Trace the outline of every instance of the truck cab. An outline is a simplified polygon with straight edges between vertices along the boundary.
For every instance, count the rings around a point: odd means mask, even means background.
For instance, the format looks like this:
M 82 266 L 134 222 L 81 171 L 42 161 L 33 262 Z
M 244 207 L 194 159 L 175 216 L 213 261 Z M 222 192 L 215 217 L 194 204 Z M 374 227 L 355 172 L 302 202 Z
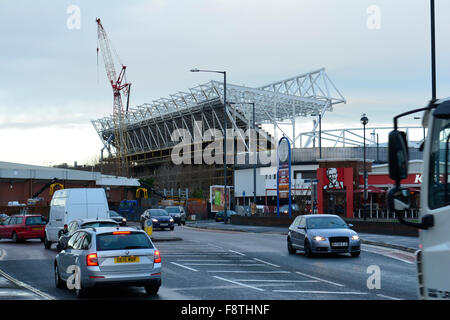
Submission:
M 431 103 L 428 108 L 419 109 L 415 111 L 424 111 L 423 120 L 423 125 L 428 128 L 428 133 L 424 142 L 423 155 L 424 164 L 421 191 L 421 209 L 419 213 L 419 223 L 405 221 L 401 216 L 401 211 L 409 208 L 409 194 L 401 186 L 401 180 L 407 175 L 408 159 L 408 152 L 405 142 L 406 135 L 396 129 L 389 134 L 389 168 L 391 177 L 397 184 L 389 193 L 388 199 L 390 207 L 399 213 L 399 221 L 412 227 L 419 228 L 419 234 L 420 250 L 416 252 L 416 257 L 418 281 L 418 294 L 421 299 L 450 299 L 450 278 L 448 274 L 450 267 L 450 188 L 448 175 L 450 156 L 450 98 Z M 403 115 L 395 117 L 394 128 L 396 128 L 396 121 Z M 411 114 L 414 110 L 407 113 Z

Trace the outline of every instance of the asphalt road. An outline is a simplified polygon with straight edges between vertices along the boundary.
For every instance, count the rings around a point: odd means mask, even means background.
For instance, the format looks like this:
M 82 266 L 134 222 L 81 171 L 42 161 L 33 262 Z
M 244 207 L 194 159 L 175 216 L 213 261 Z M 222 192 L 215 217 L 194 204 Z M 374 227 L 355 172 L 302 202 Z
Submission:
M 385 248 L 363 245 L 361 256 L 356 259 L 346 255 L 324 256 L 305 258 L 301 252 L 291 256 L 286 249 L 286 236 L 275 234 L 196 229 L 186 226 L 176 226 L 175 231 L 154 231 L 159 235 L 181 237 L 182 241 L 155 242 L 156 247 L 160 250 L 163 264 L 162 285 L 157 296 L 147 297 L 143 288 L 99 289 L 92 291 L 88 299 L 214 300 L 312 300 L 321 299 L 328 300 L 359 299 L 370 300 L 417 299 L 416 289 L 417 283 L 413 254 Z M 52 264 L 54 257 L 57 253 L 55 249 L 45 250 L 41 242 L 33 240 L 17 244 L 7 240 L 0 240 L 0 270 L 30 287 L 22 291 L 33 290 L 34 298 L 76 299 L 74 293 L 67 289 L 57 289 L 54 285 Z M 373 270 L 380 270 L 379 282 L 374 281 Z M 2 290 L 0 280 L 0 300 Z

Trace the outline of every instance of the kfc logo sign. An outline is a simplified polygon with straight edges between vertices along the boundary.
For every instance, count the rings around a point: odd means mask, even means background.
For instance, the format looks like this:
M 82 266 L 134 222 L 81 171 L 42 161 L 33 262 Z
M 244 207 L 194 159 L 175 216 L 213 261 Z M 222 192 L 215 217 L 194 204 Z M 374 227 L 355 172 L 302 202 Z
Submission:
M 415 180 L 414 183 L 419 184 L 423 183 L 422 182 L 422 175 L 420 174 L 416 174 L 415 176 Z
M 328 179 L 328 184 L 327 184 L 322 188 L 326 190 L 328 189 L 337 190 L 339 190 L 344 189 L 344 185 L 343 181 L 340 181 L 339 178 L 341 178 L 339 172 L 337 168 L 329 168 L 326 170 L 326 174 Z M 341 176 L 343 176 L 343 173 L 341 173 Z

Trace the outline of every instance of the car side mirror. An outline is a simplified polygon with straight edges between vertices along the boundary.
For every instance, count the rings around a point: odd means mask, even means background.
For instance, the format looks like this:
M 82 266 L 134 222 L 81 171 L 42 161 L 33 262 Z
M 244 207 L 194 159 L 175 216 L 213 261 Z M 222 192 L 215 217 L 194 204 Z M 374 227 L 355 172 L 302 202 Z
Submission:
M 410 194 L 408 189 L 394 187 L 389 191 L 388 196 L 388 206 L 391 211 L 402 211 L 408 209 L 410 206 Z
M 305 230 L 307 228 L 305 227 L 299 226 L 296 228 Z
M 406 135 L 403 131 L 394 130 L 389 133 L 388 151 L 389 165 L 389 175 L 391 179 L 397 182 L 403 179 L 406 179 L 408 175 L 408 159 L 409 159 Z
M 349 229 L 350 228 L 353 228 L 355 226 L 352 224 L 348 224 Z

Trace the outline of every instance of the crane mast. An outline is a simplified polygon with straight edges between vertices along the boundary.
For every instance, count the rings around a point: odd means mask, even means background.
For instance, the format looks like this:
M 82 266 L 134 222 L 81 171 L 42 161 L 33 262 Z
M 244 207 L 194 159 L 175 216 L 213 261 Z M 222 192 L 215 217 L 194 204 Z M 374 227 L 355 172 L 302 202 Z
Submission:
M 97 24 L 98 43 L 101 51 L 107 76 L 113 91 L 113 115 L 114 131 L 113 144 L 116 150 L 116 154 L 115 158 L 116 164 L 116 174 L 120 176 L 128 176 L 127 142 L 126 139 L 126 128 L 125 115 L 122 100 L 122 94 L 123 94 L 129 97 L 129 89 L 131 84 L 125 81 L 126 66 L 119 62 L 121 67 L 119 74 L 117 75 L 113 58 L 110 41 L 105 30 L 102 25 L 101 21 L 98 17 L 96 20 Z M 99 50 L 97 46 L 97 55 Z

